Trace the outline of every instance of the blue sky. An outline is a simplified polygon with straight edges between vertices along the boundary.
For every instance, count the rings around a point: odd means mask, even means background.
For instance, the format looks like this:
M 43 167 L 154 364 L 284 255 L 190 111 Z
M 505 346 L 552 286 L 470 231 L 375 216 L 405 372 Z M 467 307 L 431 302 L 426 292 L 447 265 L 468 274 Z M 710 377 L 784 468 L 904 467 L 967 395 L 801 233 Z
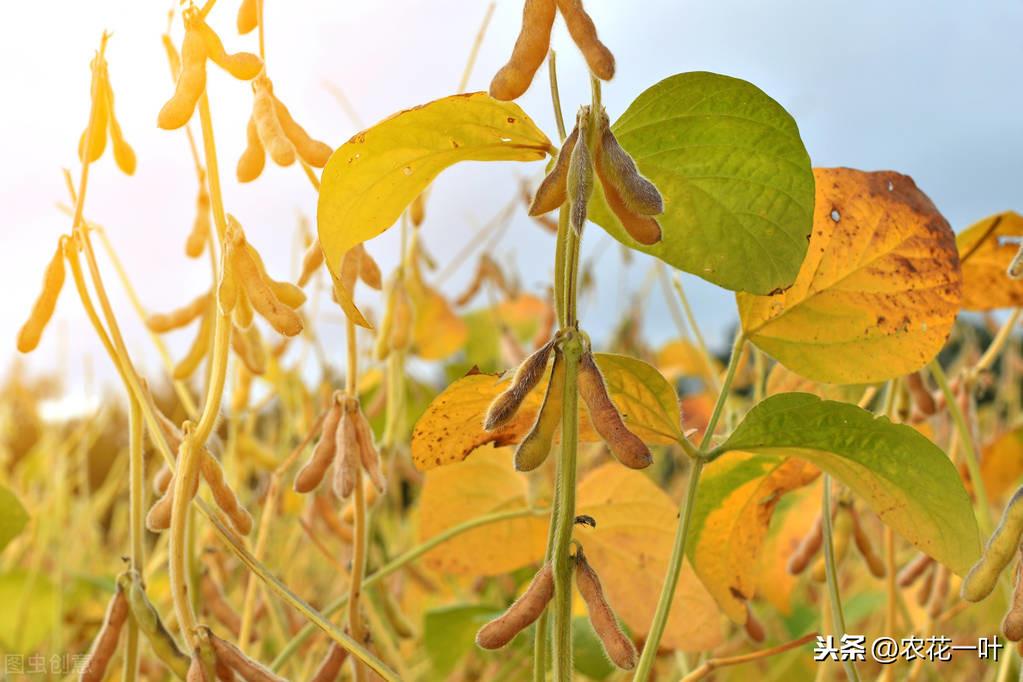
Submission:
M 669 1 L 590 0 L 586 3 L 619 64 L 616 78 L 604 90 L 604 101 L 613 119 L 647 86 L 677 72 L 707 69 L 752 81 L 792 112 L 815 165 L 896 170 L 911 175 L 958 230 L 991 213 L 1021 208 L 1023 183 L 1023 95 L 1019 75 L 1023 59 L 1023 2 L 1004 0 L 985 2 Z M 121 124 L 139 155 L 139 172 L 124 179 L 105 158 L 94 171 L 86 215 L 104 225 L 126 258 L 144 303 L 156 311 L 175 306 L 207 286 L 207 264 L 185 260 L 181 247 L 192 217 L 195 186 L 184 136 L 155 129 L 155 114 L 172 89 L 159 40 L 166 13 L 159 3 L 108 0 L 104 2 L 21 3 L 18 18 L 0 25 L 3 92 L 19 94 L 4 105 L 0 198 L 5 210 L 0 271 L 5 296 L 0 304 L 1 368 L 14 357 L 14 336 L 33 299 L 45 263 L 69 220 L 53 208 L 66 197 L 60 167 L 75 167 L 74 148 L 86 118 L 88 62 L 102 29 L 115 31 L 108 56 Z M 358 129 L 322 85 L 326 80 L 341 86 L 365 123 L 454 91 L 487 3 L 450 0 L 395 0 L 367 3 L 266 0 L 268 67 L 277 92 L 312 133 L 337 146 Z M 251 102 L 247 87 L 211 71 L 210 92 L 225 181 L 225 202 L 266 257 L 272 275 L 285 276 L 294 265 L 292 237 L 297 212 L 314 215 L 316 198 L 298 170 L 269 167 L 258 182 L 242 187 L 233 180 L 233 166 L 244 144 L 244 123 Z M 443 262 L 514 195 L 518 177 L 538 177 L 539 167 L 473 164 L 444 173 L 432 191 L 423 236 L 427 248 Z M 651 261 L 639 254 L 624 271 L 615 245 L 594 226 L 587 233 L 584 255 L 600 251 L 597 298 L 584 311 L 584 324 L 600 339 L 629 302 L 620 284 L 638 289 Z M 60 361 L 75 369 L 89 355 L 102 378 L 112 374 L 83 317 L 65 291 L 54 326 L 28 365 L 45 369 Z M 525 287 L 540 292 L 551 277 L 553 241 L 519 211 L 498 250 L 499 260 L 518 263 Z M 518 29 L 521 0 L 499 0 L 468 89 L 482 90 L 509 53 Z M 685 283 L 708 338 L 721 348 L 736 317 L 732 295 L 688 276 Z M 589 97 L 584 65 L 559 22 L 554 35 L 566 112 Z M 234 34 L 235 0 L 220 0 L 209 19 L 231 49 L 256 50 L 254 37 Z M 555 133 L 545 78 L 540 77 L 519 103 L 553 137 Z M 155 359 L 123 296 L 114 294 L 130 345 L 155 370 Z M 658 293 L 648 303 L 647 335 L 656 342 L 671 338 L 674 329 Z M 368 245 L 386 271 L 395 265 L 397 240 L 393 230 Z M 332 312 L 321 329 L 331 355 L 341 358 L 344 335 Z M 471 265 L 452 276 L 449 291 L 457 291 L 471 275 Z M 171 339 L 172 351 L 179 356 L 191 340 L 188 332 Z M 41 26 L 47 26 L 46 50 L 38 48 Z

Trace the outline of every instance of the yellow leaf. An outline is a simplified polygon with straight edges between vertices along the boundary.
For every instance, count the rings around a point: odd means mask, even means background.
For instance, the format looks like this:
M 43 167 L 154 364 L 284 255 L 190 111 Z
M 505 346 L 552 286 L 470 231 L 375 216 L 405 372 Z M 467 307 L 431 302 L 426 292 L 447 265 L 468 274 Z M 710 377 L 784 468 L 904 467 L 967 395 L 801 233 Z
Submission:
M 407 291 L 412 303 L 415 315 L 412 332 L 413 352 L 421 358 L 427 360 L 441 360 L 458 351 L 466 341 L 468 334 L 468 328 L 464 321 L 454 312 L 446 298 L 424 282 L 420 271 L 418 258 L 410 258 L 405 262 L 409 270 L 406 280 Z
M 981 474 L 987 494 L 992 501 L 999 501 L 1016 487 L 1023 472 L 1023 427 L 1004 433 L 984 447 L 981 463 Z
M 637 637 L 645 637 L 654 613 L 670 558 L 677 521 L 678 509 L 667 494 L 641 473 L 612 462 L 595 469 L 584 477 L 578 486 L 577 513 L 592 516 L 597 527 L 576 526 L 575 537 L 582 545 L 588 559 L 599 574 L 608 600 L 619 617 Z M 677 588 L 661 646 L 689 651 L 705 651 L 718 645 L 722 640 L 720 613 L 711 596 L 686 561 Z
M 819 481 L 802 489 L 793 491 L 784 497 L 775 514 L 775 519 L 760 554 L 756 594 L 766 600 L 785 616 L 792 615 L 792 595 L 800 579 L 788 571 L 788 560 L 814 524 L 821 507 L 821 487 Z
M 339 302 L 352 319 L 363 326 L 369 326 L 351 303 L 351 294 L 338 281 L 342 256 L 349 249 L 380 234 L 394 224 L 406 207 L 446 168 L 461 161 L 532 161 L 544 159 L 554 149 L 547 137 L 515 103 L 495 100 L 485 93 L 470 93 L 447 97 L 401 112 L 354 136 L 332 154 L 322 174 L 317 213 L 318 234 L 328 267 L 334 278 Z
M 475 449 L 490 442 L 501 447 L 519 442 L 532 427 L 546 390 L 547 377 L 527 396 L 513 418 L 499 428 L 488 432 L 483 429 L 483 418 L 490 404 L 510 383 L 512 372 L 502 376 L 473 372 L 448 386 L 428 407 L 413 429 L 411 448 L 413 463 L 421 470 L 461 461 Z M 597 353 L 594 358 L 604 377 L 612 400 L 621 413 L 627 426 L 646 442 L 653 444 L 669 444 L 677 442 L 681 429 L 678 403 L 673 388 L 653 367 L 639 360 L 623 356 Z M 580 406 L 580 441 L 595 442 L 600 439 L 591 425 L 585 407 Z
M 1015 212 L 1009 211 L 982 219 L 959 234 L 956 239 L 963 271 L 963 293 L 962 308 L 967 310 L 982 311 L 1023 305 L 1023 281 L 1010 279 L 1006 273 L 1007 267 L 1019 248 L 1019 243 L 1001 243 L 1000 237 L 1023 237 L 1023 216 Z
M 816 467 L 800 460 L 738 452 L 733 452 L 706 465 L 691 522 L 692 533 L 687 550 L 698 575 L 727 615 L 737 623 L 744 623 L 747 617 L 746 602 L 754 596 L 758 578 L 758 561 L 774 509 L 785 493 L 811 483 L 820 473 Z
M 489 449 L 474 454 L 473 458 L 456 466 L 438 468 L 427 473 L 424 479 L 420 501 L 420 539 L 424 541 L 454 526 L 487 514 L 527 507 L 527 482 L 524 476 L 514 471 L 511 452 L 507 449 Z M 548 518 L 528 516 L 485 525 L 456 536 L 427 553 L 423 560 L 432 569 L 446 573 L 475 576 L 504 574 L 542 560 L 545 552 Z
M 686 339 L 677 339 L 668 342 L 657 352 L 656 365 L 663 374 L 670 379 L 676 379 L 682 377 L 698 377 L 711 384 L 710 370 L 708 364 L 700 350 L 690 341 Z M 710 361 L 714 372 L 719 374 L 722 369 L 720 363 L 711 357 Z
M 855 403 L 861 398 L 867 387 L 859 385 L 840 385 L 816 382 L 799 375 L 780 364 L 776 364 L 768 374 L 765 390 L 768 396 L 782 393 L 803 392 L 814 394 L 824 399 Z
M 807 256 L 792 287 L 769 296 L 736 294 L 742 326 L 748 338 L 788 368 L 815 381 L 835 383 L 869 383 L 904 375 L 927 364 L 944 344 L 960 305 L 962 281 L 953 233 L 940 213 L 909 177 L 892 172 L 868 173 L 846 168 L 815 169 L 816 193 L 814 224 Z

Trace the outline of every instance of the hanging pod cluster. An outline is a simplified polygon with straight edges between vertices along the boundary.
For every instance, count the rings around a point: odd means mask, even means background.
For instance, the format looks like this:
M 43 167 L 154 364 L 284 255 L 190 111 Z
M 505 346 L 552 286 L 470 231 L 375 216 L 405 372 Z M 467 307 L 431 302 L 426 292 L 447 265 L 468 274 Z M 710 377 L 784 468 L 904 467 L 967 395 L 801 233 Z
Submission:
M 215 302 L 211 292 L 205 292 L 185 305 L 166 313 L 156 313 L 148 315 L 145 321 L 148 328 L 153 332 L 162 334 L 185 327 L 198 319 L 200 323 L 196 336 L 186 354 L 174 367 L 172 377 L 176 380 L 185 380 L 192 376 L 208 353 L 211 344 L 214 327 Z M 256 325 L 251 325 L 247 328 L 240 328 L 235 324 L 231 337 L 231 349 L 242 362 L 247 372 L 253 375 L 263 375 L 267 368 L 267 358 L 263 340 Z
M 573 40 L 582 53 L 591 72 L 599 78 L 606 81 L 614 77 L 615 61 L 613 54 L 598 38 L 595 25 L 583 5 L 582 0 L 525 0 L 521 28 L 509 61 L 497 72 L 490 85 L 490 96 L 502 100 L 513 100 L 522 95 L 528 88 L 549 50 L 551 32 L 556 15 L 559 9 Z
M 126 175 L 133 175 L 136 168 L 136 156 L 134 150 L 125 140 L 114 110 L 114 94 L 110 84 L 106 61 L 98 55 L 90 62 L 93 72 L 91 98 L 95 125 L 90 139 L 88 126 L 81 134 L 78 150 L 79 159 L 84 163 L 97 161 L 102 155 L 106 147 L 108 132 L 116 164 Z
M 515 453 L 515 468 L 520 471 L 533 471 L 546 460 L 561 423 L 562 403 L 564 395 L 564 359 L 559 344 L 564 334 L 560 334 L 530 355 L 517 369 L 508 388 L 496 397 L 489 407 L 484 420 L 484 428 L 488 431 L 496 430 L 514 417 L 525 399 L 538 385 L 547 372 L 547 366 L 554 357 L 544 399 L 531 429 L 519 444 Z M 636 469 L 644 468 L 652 462 L 650 450 L 625 424 L 621 415 L 611 400 L 603 377 L 588 346 L 580 359 L 577 389 L 587 408 L 591 422 L 614 456 L 625 466 Z
M 531 216 L 540 216 L 560 207 L 567 202 L 570 213 L 570 223 L 577 232 L 581 231 L 586 218 L 587 206 L 593 191 L 594 171 L 600 184 L 607 204 L 631 237 L 641 244 L 649 246 L 660 241 L 662 237 L 661 226 L 654 217 L 664 212 L 663 198 L 655 185 L 640 174 L 634 160 L 621 146 L 611 129 L 606 111 L 602 109 L 596 117 L 596 130 L 590 130 L 592 117 L 588 106 L 583 106 L 577 116 L 577 123 L 559 151 L 552 168 L 537 190 L 529 210 Z
M 575 583 L 580 595 L 585 602 L 591 625 L 601 641 L 606 654 L 617 667 L 630 671 L 636 664 L 637 653 L 633 643 L 620 628 L 616 617 L 604 594 L 597 572 L 587 560 L 581 546 L 577 546 L 577 550 L 572 560 L 575 567 Z M 554 595 L 553 569 L 549 562 L 544 564 L 534 577 L 525 591 L 502 615 L 483 626 L 478 632 L 476 638 L 477 645 L 486 649 L 497 649 L 506 645 L 519 633 L 539 618 Z
M 307 463 L 297 474 L 294 483 L 294 489 L 301 494 L 314 491 L 320 484 L 330 467 L 334 465 L 333 490 L 338 498 L 346 499 L 353 493 L 360 466 L 366 473 L 378 492 L 384 492 L 385 482 L 380 466 L 380 459 L 371 428 L 357 399 L 338 391 L 333 394 L 330 407 L 324 419 L 320 437 Z
M 248 81 L 259 75 L 263 67 L 262 61 L 257 55 L 247 52 L 227 53 L 220 38 L 206 23 L 200 11 L 191 7 L 183 13 L 185 32 L 180 53 L 180 63 L 174 93 L 161 109 L 156 122 L 161 129 L 172 130 L 182 127 L 189 121 L 206 86 L 206 61 L 210 60 L 239 80 Z
M 274 162 L 281 166 L 290 166 L 299 157 L 308 165 L 318 168 L 325 167 L 333 149 L 324 142 L 312 138 L 301 125 L 296 122 L 285 105 L 274 95 L 272 82 L 262 73 L 252 81 L 253 107 L 247 126 L 247 145 L 237 163 L 236 172 L 238 180 L 243 183 L 255 180 L 263 170 L 267 153 Z
M 235 325 L 242 329 L 247 329 L 252 325 L 254 311 L 258 313 L 277 331 L 284 336 L 295 336 L 303 330 L 302 318 L 295 310 L 305 302 L 305 294 L 299 287 L 291 283 L 272 279 L 267 273 L 262 260 L 255 248 L 247 241 L 240 225 L 234 217 L 228 214 L 225 246 L 222 256 L 221 278 L 218 284 L 217 301 L 222 314 L 231 315 Z
M 1023 486 L 1013 494 L 1004 510 L 999 524 L 986 544 L 982 555 L 962 582 L 961 595 L 964 600 L 971 602 L 981 601 L 993 591 L 1002 572 L 1015 557 L 1021 561 L 1016 570 L 1014 590 L 1008 611 L 1002 623 L 1003 634 L 1011 641 L 1023 641 L 1023 572 L 1023 492 Z
M 877 552 L 873 542 L 863 527 L 862 520 L 852 503 L 843 501 L 833 506 L 832 513 L 832 538 L 836 564 L 844 559 L 852 540 L 875 578 L 885 577 L 886 571 L 884 561 Z M 818 514 L 813 525 L 797 546 L 789 558 L 787 569 L 791 575 L 801 575 L 810 565 L 810 561 L 817 557 L 810 574 L 818 582 L 824 582 L 826 578 L 824 556 L 818 554 L 823 544 L 823 514 Z
M 205 445 L 195 445 L 189 442 L 187 435 L 188 421 L 184 432 L 180 429 L 157 408 L 151 397 L 147 395 L 152 411 L 156 415 L 160 428 L 169 447 L 174 452 L 179 454 L 184 447 L 198 447 L 199 466 L 195 477 L 188 482 L 189 498 L 193 498 L 198 489 L 200 477 L 205 480 L 217 505 L 239 533 L 245 535 L 251 532 L 253 523 L 250 515 L 240 503 L 236 495 L 227 482 L 219 461 Z M 153 532 L 165 530 L 170 527 L 174 493 L 174 474 L 163 467 L 154 478 L 154 492 L 160 496 L 151 507 L 146 517 L 146 525 Z

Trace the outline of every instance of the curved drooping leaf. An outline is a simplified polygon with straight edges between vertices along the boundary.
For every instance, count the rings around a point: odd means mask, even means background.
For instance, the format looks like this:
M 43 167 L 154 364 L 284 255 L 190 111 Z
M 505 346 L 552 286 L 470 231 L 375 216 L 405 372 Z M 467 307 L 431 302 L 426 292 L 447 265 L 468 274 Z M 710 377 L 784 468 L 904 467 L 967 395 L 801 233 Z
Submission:
M 892 172 L 865 172 L 844 168 L 816 169 L 817 195 L 810 249 L 794 285 L 787 290 L 770 296 L 736 295 L 742 327 L 749 339 L 788 368 L 811 380 L 833 383 L 870 383 L 904 375 L 926 365 L 944 344 L 959 309 L 962 279 L 953 233 L 947 222 L 909 177 Z
M 746 602 L 754 596 L 758 580 L 759 558 L 775 508 L 785 493 L 809 484 L 820 475 L 817 468 L 801 460 L 772 455 L 733 452 L 706 465 L 692 512 L 690 538 L 687 545 L 690 560 L 699 577 L 728 616 L 737 623 L 745 623 L 747 616 Z
M 344 291 L 338 279 L 342 256 L 350 248 L 376 236 L 394 224 L 404 210 L 445 168 L 462 161 L 541 161 L 552 149 L 549 139 L 515 103 L 498 101 L 481 92 L 449 96 L 394 115 L 353 137 L 333 153 L 323 171 L 317 210 L 318 235 L 328 267 L 333 275 L 339 301 L 353 320 L 365 326 L 369 326 L 351 303 L 351 292 Z
M 1008 211 L 987 217 L 971 226 L 959 234 L 956 239 L 963 275 L 963 293 L 962 308 L 967 310 L 984 311 L 1023 305 L 1023 281 L 1010 279 L 1006 272 L 1008 265 L 1019 249 L 1019 238 L 1023 238 L 1023 215 L 1012 211 Z M 1013 237 L 1016 241 L 1005 241 L 1004 237 Z
M 618 616 L 637 637 L 645 637 L 653 617 L 671 554 L 678 513 L 678 507 L 667 494 L 642 473 L 611 461 L 589 472 L 579 483 L 577 498 L 577 514 L 588 515 L 596 521 L 596 527 L 576 526 L 575 537 L 583 547 L 588 560 L 599 574 L 608 600 Z M 661 646 L 688 651 L 704 651 L 714 648 L 722 641 L 721 618 L 713 599 L 686 561 L 674 598 Z
M 813 213 L 814 181 L 809 158 L 794 120 L 780 105 L 750 82 L 704 71 L 673 75 L 645 90 L 611 127 L 623 147 L 634 157 L 641 173 L 655 183 L 665 199 L 665 212 L 659 217 L 664 239 L 653 246 L 642 246 L 632 239 L 607 207 L 599 182 L 590 205 L 590 217 L 626 246 L 654 255 L 669 264 L 731 290 L 765 294 L 791 285 L 806 254 Z
M 726 459 L 749 456 L 734 451 L 775 458 L 798 457 L 829 473 L 849 487 L 889 526 L 921 550 L 960 574 L 969 569 L 979 555 L 980 546 L 977 527 L 970 500 L 956 469 L 942 450 L 912 427 L 893 423 L 851 404 L 824 400 L 806 393 L 789 393 L 769 397 L 752 409 L 728 439 L 713 450 L 711 456 Z M 701 500 L 698 494 L 697 505 L 713 506 L 714 499 Z
M 411 448 L 412 459 L 416 467 L 423 470 L 464 460 L 474 449 L 490 443 L 500 446 L 518 443 L 531 429 L 545 393 L 548 377 L 544 378 L 526 398 L 512 419 L 492 432 L 483 429 L 484 414 L 495 398 L 506 389 L 512 377 L 510 372 L 502 376 L 480 373 L 472 373 L 452 383 L 433 401 L 413 428 Z M 610 395 L 628 427 L 648 444 L 673 444 L 682 438 L 678 400 L 673 388 L 652 366 L 638 359 L 612 354 L 595 353 L 594 358 L 604 377 Z M 587 411 L 580 401 L 580 418 L 579 437 L 582 442 L 597 442 L 599 437 L 590 423 Z

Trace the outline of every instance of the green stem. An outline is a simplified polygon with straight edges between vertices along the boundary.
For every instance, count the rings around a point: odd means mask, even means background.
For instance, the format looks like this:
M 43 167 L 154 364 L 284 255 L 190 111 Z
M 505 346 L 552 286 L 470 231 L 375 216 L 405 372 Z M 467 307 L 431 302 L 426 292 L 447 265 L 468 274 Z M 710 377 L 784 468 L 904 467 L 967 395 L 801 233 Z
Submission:
M 129 393 L 129 524 L 130 568 L 142 576 L 144 568 L 144 522 L 145 486 L 144 479 L 143 426 L 140 403 Z M 131 618 L 127 624 L 127 639 L 122 678 L 126 682 L 134 682 L 138 675 L 139 633 L 138 626 Z
M 822 517 L 823 523 L 823 549 L 825 561 L 826 577 L 832 619 L 832 627 L 836 639 L 841 639 L 846 633 L 845 619 L 842 606 L 840 592 L 837 580 L 837 568 L 832 539 L 831 496 L 831 482 L 830 475 L 825 473 L 823 477 Z M 852 660 L 848 658 L 843 658 L 843 663 L 848 679 L 852 682 L 859 682 L 859 676 L 856 668 Z M 895 389 L 893 383 L 889 389 Z
M 549 513 L 549 509 L 532 509 L 526 508 L 488 514 L 454 526 L 435 536 L 390 561 L 365 578 L 363 588 L 368 588 L 421 557 L 436 547 L 460 535 L 483 526 L 530 516 L 539 516 Z M 297 633 L 285 646 L 269 667 L 274 671 L 279 671 L 319 626 L 311 622 Z M 322 613 L 324 617 L 332 616 L 345 606 L 349 600 L 346 593 L 323 609 Z
M 561 349 L 565 370 L 562 409 L 562 426 L 561 455 L 558 461 L 557 483 L 558 499 L 551 528 L 554 538 L 551 558 L 554 582 L 553 617 L 553 678 L 555 682 L 570 680 L 572 673 L 572 588 L 573 560 L 569 553 L 574 525 L 578 436 L 578 396 L 577 389 L 578 367 L 583 351 L 582 340 L 579 333 L 570 329 L 563 337 Z
M 672 554 L 648 637 L 643 649 L 633 678 L 634 682 L 644 682 L 649 678 L 657 653 L 657 649 L 665 629 L 684 561 L 688 530 L 706 454 L 712 441 L 713 434 L 725 406 L 746 339 L 740 331 L 734 342 L 724 380 L 699 448 L 700 457 L 694 459 L 679 523 L 675 537 Z
M 952 392 L 944 372 L 939 362 L 936 358 L 930 365 L 929 369 L 945 399 L 946 406 L 953 419 L 956 428 L 959 434 L 959 439 L 979 509 L 978 514 L 978 525 L 982 533 L 986 537 L 990 535 L 993 529 L 993 520 L 991 516 L 991 509 L 974 444 L 972 433 L 956 398 Z

